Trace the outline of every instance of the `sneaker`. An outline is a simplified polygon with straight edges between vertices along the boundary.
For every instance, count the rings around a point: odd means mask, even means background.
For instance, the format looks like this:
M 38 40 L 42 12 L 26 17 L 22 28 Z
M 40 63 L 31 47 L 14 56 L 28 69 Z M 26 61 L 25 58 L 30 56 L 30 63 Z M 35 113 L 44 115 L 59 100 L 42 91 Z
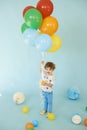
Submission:
M 43 111 L 42 110 L 40 114 L 43 115 L 47 112 L 44 110 Z
M 47 119 L 49 114 L 49 113 L 49 111 L 46 115 Z

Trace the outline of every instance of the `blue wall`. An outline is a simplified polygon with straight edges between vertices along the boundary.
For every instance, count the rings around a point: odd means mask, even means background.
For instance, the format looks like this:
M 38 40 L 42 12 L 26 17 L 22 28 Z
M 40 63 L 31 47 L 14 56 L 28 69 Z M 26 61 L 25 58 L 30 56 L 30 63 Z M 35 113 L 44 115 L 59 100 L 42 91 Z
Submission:
M 59 28 L 56 34 L 61 37 L 62 41 L 62 46 L 59 51 L 45 55 L 45 61 L 53 61 L 56 65 L 56 69 L 54 73 L 56 78 L 56 83 L 54 89 L 54 102 L 53 111 L 56 116 L 56 120 L 53 122 L 49 121 L 46 117 L 41 117 L 39 113 L 41 109 L 40 98 L 39 83 L 40 75 L 39 70 L 40 64 L 41 58 L 42 60 L 41 54 L 36 48 L 28 46 L 24 43 L 21 31 L 21 26 L 24 21 L 22 14 L 23 9 L 27 6 L 31 5 L 35 6 L 38 0 L 9 0 L 0 0 L 0 94 L 2 94 L 2 98 L 0 95 L 0 130 L 24 130 L 26 122 L 36 119 L 39 121 L 39 125 L 38 130 L 45 130 L 49 129 L 51 130 L 55 129 L 66 130 L 68 129 L 73 130 L 77 129 L 80 130 L 85 130 L 87 129 L 83 124 L 76 126 L 71 122 L 71 118 L 74 113 L 81 113 L 82 121 L 87 118 L 87 114 L 85 111 L 85 106 L 87 106 L 87 48 L 87 0 L 52 0 L 54 4 L 53 16 L 57 18 L 59 22 Z M 68 88 L 73 86 L 77 86 L 80 90 L 80 96 L 79 100 L 73 101 L 68 100 L 66 96 L 66 92 Z M 13 94 L 17 91 L 21 91 L 25 94 L 26 100 L 23 105 L 16 105 L 13 100 Z M 21 108 L 25 105 L 29 105 L 30 112 L 28 114 L 24 115 Z
M 40 77 L 39 70 L 41 55 L 39 51 L 36 48 L 30 47 L 24 43 L 21 31 L 20 30 L 21 26 L 24 21 L 23 22 L 22 12 L 24 8 L 28 5 L 32 5 L 34 6 L 37 4 L 38 0 L 28 1 L 29 0 L 20 1 L 2 0 L 4 1 L 0 1 L 0 88 L 2 91 L 7 88 L 11 91 L 15 89 L 19 90 L 24 88 L 29 90 L 32 91 L 32 88 L 36 88 L 37 85 L 38 87 L 38 82 Z M 87 12 L 87 1 L 85 0 L 66 0 L 59 1 L 55 0 L 53 1 L 54 7 L 53 13 L 52 15 L 58 19 L 59 23 L 59 28 L 56 34 L 61 37 L 62 41 L 62 46 L 60 50 L 54 53 L 50 53 L 44 57 L 46 61 L 51 61 L 55 62 L 56 66 L 55 74 L 56 78 L 56 87 L 55 89 L 59 91 L 63 91 L 65 89 L 74 85 L 78 86 L 80 89 L 85 91 L 87 84 L 86 78 L 87 76 L 87 68 L 86 70 L 87 62 L 87 16 L 86 18 Z

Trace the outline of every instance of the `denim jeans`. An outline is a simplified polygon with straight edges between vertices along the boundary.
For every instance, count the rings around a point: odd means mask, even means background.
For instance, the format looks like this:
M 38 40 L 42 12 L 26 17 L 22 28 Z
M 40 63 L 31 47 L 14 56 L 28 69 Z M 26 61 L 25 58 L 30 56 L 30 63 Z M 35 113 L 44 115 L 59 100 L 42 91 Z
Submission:
M 53 92 L 48 92 L 42 91 L 42 93 L 44 101 L 44 109 L 46 112 L 50 112 L 51 113 L 52 112 L 52 108 L 53 96 Z

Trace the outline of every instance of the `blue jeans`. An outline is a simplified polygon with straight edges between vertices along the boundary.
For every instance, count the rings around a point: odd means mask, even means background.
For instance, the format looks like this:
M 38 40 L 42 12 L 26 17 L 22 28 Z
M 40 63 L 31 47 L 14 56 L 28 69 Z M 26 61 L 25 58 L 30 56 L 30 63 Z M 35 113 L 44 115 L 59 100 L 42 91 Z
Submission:
M 44 100 L 44 109 L 46 112 L 50 112 L 51 113 L 52 112 L 52 108 L 53 96 L 53 92 L 48 92 L 42 91 L 42 93 Z

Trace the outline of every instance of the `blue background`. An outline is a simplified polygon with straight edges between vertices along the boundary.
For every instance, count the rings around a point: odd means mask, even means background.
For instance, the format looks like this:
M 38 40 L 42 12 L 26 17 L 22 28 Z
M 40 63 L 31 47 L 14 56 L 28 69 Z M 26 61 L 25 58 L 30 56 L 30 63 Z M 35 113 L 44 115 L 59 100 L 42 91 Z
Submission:
M 54 100 L 53 111 L 56 116 L 56 121 L 50 121 L 44 116 L 40 116 L 40 111 L 42 106 L 40 102 L 40 96 L 39 83 L 40 75 L 39 70 L 41 58 L 41 54 L 36 48 L 26 45 L 23 40 L 22 34 L 20 30 L 21 26 L 24 21 L 22 14 L 23 9 L 27 6 L 30 5 L 36 6 L 38 0 L 29 0 L 31 1 L 26 0 L 22 1 L 18 0 L 17 1 L 7 0 L 0 0 L 0 94 L 3 94 L 0 97 L 0 130 L 25 130 L 25 124 L 35 119 L 39 121 L 39 126 L 34 129 L 41 130 L 45 130 L 49 129 L 51 130 L 55 129 L 55 130 L 59 129 L 64 130 L 68 129 L 75 130 L 87 130 L 83 123 L 84 118 L 87 118 L 87 113 L 85 110 L 85 106 L 87 106 L 87 0 L 53 0 L 54 8 L 52 16 L 56 17 L 59 22 L 59 28 L 56 34 L 61 37 L 62 41 L 62 46 L 59 51 L 54 53 L 50 53 L 45 55 L 45 61 L 53 61 L 56 65 L 56 69 L 54 73 L 56 78 L 56 83 L 54 89 Z M 74 86 L 78 87 L 80 91 L 80 97 L 78 100 L 74 101 L 68 99 L 66 93 L 67 89 Z M 20 105 L 16 105 L 13 100 L 13 95 L 19 91 L 25 93 L 26 101 Z M 74 125 L 71 120 L 73 114 L 78 113 L 82 116 L 82 123 L 79 125 Z M 22 114 L 22 107 L 26 105 L 29 106 L 29 114 Z

